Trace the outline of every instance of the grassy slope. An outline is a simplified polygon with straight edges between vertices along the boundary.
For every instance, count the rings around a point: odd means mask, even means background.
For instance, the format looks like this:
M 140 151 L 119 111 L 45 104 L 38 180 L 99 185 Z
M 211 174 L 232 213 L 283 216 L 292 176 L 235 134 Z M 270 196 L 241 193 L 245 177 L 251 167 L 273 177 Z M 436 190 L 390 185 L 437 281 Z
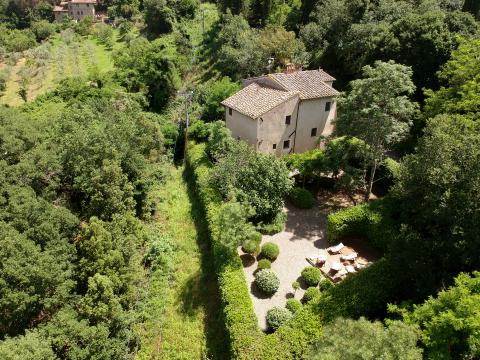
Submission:
M 95 66 L 102 72 L 112 70 L 114 65 L 111 56 L 112 50 L 108 49 L 103 45 L 99 44 L 93 37 L 80 37 L 80 41 L 75 41 L 69 44 L 65 43 L 58 34 L 50 40 L 50 56 L 43 68 L 37 75 L 32 78 L 28 90 L 28 99 L 31 100 L 37 96 L 53 89 L 58 82 L 65 78 L 73 76 L 80 76 L 88 74 L 89 69 Z M 19 74 L 26 65 L 25 58 L 20 58 L 14 66 L 8 68 L 9 74 L 5 95 L 1 98 L 0 103 L 15 106 L 21 105 L 23 101 L 18 94 L 19 86 L 18 82 L 20 78 Z M 117 42 L 114 48 L 119 47 Z
M 157 219 L 166 234 L 173 239 L 176 246 L 173 268 L 169 274 L 158 272 L 153 273 L 148 293 L 149 303 L 146 307 L 147 318 L 142 327 L 143 346 L 136 358 L 141 359 L 225 359 L 227 352 L 224 326 L 218 299 L 216 278 L 210 253 L 208 237 L 199 206 L 184 180 L 182 168 L 172 170 L 166 185 L 158 189 L 157 196 L 162 199 L 157 212 Z
M 177 244 L 173 269 L 168 273 L 158 271 L 152 274 L 148 294 L 147 319 L 142 326 L 142 348 L 136 359 L 228 359 L 228 347 L 219 299 L 217 280 L 213 264 L 206 225 L 200 205 L 186 180 L 183 168 L 174 169 L 166 185 L 158 189 L 157 196 L 162 200 L 158 210 L 158 220 L 163 230 Z M 181 26 L 186 29 L 195 48 L 195 57 L 192 61 L 194 66 L 183 80 L 183 87 L 191 86 L 202 69 L 195 65 L 203 36 L 203 30 L 208 31 L 219 17 L 215 4 L 202 3 L 194 19 L 185 21 Z M 180 102 L 178 111 L 183 112 L 183 106 Z

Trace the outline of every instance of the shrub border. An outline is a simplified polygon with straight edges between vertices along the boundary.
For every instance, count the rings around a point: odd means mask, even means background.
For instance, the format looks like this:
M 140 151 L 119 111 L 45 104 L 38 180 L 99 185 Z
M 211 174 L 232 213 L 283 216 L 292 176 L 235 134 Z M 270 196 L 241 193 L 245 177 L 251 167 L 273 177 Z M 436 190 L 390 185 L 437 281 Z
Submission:
M 220 297 L 230 348 L 230 358 L 235 359 L 260 359 L 257 354 L 265 336 L 259 327 L 257 319 L 244 275 L 242 262 L 237 254 L 225 254 L 224 248 L 218 241 L 218 233 L 220 229 L 216 229 L 216 219 L 219 207 L 222 203 L 221 195 L 209 184 L 209 171 L 213 166 L 205 151 L 205 144 L 191 141 L 187 144 L 186 169 L 192 175 L 195 185 L 195 191 L 203 208 L 206 217 L 218 280 Z

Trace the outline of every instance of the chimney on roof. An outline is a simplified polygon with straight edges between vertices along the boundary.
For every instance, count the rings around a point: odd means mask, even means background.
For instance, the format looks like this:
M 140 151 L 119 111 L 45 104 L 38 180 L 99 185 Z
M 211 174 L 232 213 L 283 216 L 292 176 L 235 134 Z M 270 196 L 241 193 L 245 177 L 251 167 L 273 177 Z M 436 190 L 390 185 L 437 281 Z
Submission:
M 295 64 L 291 63 L 287 63 L 289 64 L 286 64 L 284 71 L 285 74 L 289 74 L 297 71 Z

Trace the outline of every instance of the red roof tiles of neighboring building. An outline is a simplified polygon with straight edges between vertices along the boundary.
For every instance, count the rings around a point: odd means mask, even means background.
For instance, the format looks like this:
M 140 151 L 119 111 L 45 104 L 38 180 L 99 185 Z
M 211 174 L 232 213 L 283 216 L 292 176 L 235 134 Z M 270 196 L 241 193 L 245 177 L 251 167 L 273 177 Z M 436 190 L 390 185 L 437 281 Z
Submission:
M 95 0 L 71 0 L 71 3 L 86 4 L 95 4 L 98 2 Z
M 54 6 L 53 11 L 56 12 L 66 12 L 69 10 L 67 9 L 66 9 L 62 6 Z

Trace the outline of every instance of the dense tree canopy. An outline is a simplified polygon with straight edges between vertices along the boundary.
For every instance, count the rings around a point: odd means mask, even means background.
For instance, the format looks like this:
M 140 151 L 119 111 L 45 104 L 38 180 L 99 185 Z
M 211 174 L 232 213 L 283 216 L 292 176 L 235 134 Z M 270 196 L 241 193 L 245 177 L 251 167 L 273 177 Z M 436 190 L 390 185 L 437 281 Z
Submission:
M 216 39 L 217 52 L 213 54 L 217 67 L 223 74 L 227 75 L 236 80 L 250 76 L 257 76 L 283 67 L 288 63 L 293 63 L 301 65 L 307 63 L 308 56 L 305 50 L 303 43 L 296 38 L 295 33 L 291 31 L 287 31 L 282 27 L 272 25 L 262 29 L 251 29 L 248 23 L 243 17 L 226 14 L 223 18 L 223 23 Z M 268 59 L 273 57 L 273 62 L 269 67 Z
M 356 137 L 364 141 L 368 148 L 364 155 L 371 169 L 368 185 L 366 189 L 366 199 L 370 194 L 377 166 L 384 160 L 386 151 L 408 135 L 409 128 L 416 106 L 409 98 L 415 88 L 411 79 L 412 73 L 408 67 L 390 61 L 389 63 L 376 62 L 374 67 L 366 66 L 363 70 L 363 78 L 350 82 L 351 90 L 339 99 L 339 115 L 336 121 L 336 133 L 340 135 L 347 135 Z
M 198 91 L 198 101 L 203 104 L 201 117 L 204 121 L 209 122 L 223 119 L 225 110 L 223 105 L 221 105 L 221 101 L 222 101 L 241 89 L 239 83 L 232 82 L 230 78 L 224 77 L 217 81 L 211 81 L 204 84 Z
M 0 298 L 0 339 L 15 335 L 0 342 L 0 357 L 11 359 L 114 359 L 125 359 L 130 355 L 136 341 L 132 332 L 134 322 L 139 320 L 129 313 L 135 295 L 141 260 L 140 249 L 148 239 L 143 224 L 137 217 L 148 218 L 154 206 L 148 196 L 152 183 L 162 180 L 162 166 L 167 150 L 165 136 L 171 136 L 160 116 L 143 112 L 141 98 L 124 93 L 118 85 L 106 83 L 99 89 L 98 82 L 87 83 L 84 79 L 71 79 L 59 85 L 56 90 L 41 97 L 20 110 L 0 107 Z M 20 347 L 16 353 L 11 352 L 16 345 Z M 22 335 L 27 328 L 33 330 Z
M 458 43 L 457 35 L 474 34 L 478 33 L 478 25 L 470 14 L 460 11 L 459 3 L 432 1 L 420 1 L 416 2 L 387 0 L 378 1 L 323 0 L 316 2 L 315 10 L 310 14 L 310 21 L 301 29 L 301 37 L 305 43 L 308 51 L 312 53 L 313 64 L 322 65 L 332 72 L 342 84 L 358 76 L 363 66 L 372 63 L 376 60 L 393 60 L 412 67 L 415 85 L 419 91 L 425 87 L 433 88 L 437 86 L 436 73 L 448 59 L 451 51 Z M 304 8 L 307 13 L 311 6 Z
M 196 308 L 197 280 L 204 277 L 211 283 L 205 291 L 215 297 L 217 282 L 210 272 L 219 267 L 220 304 L 225 316 L 232 354 L 240 358 L 271 358 L 350 359 L 421 359 L 470 359 L 479 358 L 479 242 L 480 135 L 479 1 L 471 0 L 220 0 L 214 5 L 193 0 L 102 0 L 95 8 L 109 19 L 95 26 L 92 19 L 54 23 L 51 0 L 0 1 L 0 93 L 13 86 L 24 101 L 16 109 L 0 106 L 0 360 L 98 360 L 146 358 L 144 332 L 154 331 L 162 352 L 166 335 L 162 317 L 152 327 L 139 325 L 152 315 L 144 309 L 150 306 L 163 315 L 165 302 L 179 303 L 178 309 L 190 315 L 203 312 Z M 288 168 L 301 171 L 298 180 L 303 186 L 331 185 L 352 195 L 361 188 L 369 195 L 374 181 L 386 174 L 396 182 L 385 199 L 347 210 L 341 225 L 368 229 L 360 234 L 386 251 L 384 259 L 339 284 L 321 287 L 321 296 L 300 308 L 287 323 L 269 321 L 279 334 L 262 335 L 257 327 L 237 252 L 239 244 L 247 254 L 257 254 L 262 234 L 280 230 L 285 220 L 281 211 L 286 195 L 292 196 Z M 338 79 L 334 86 L 340 90 L 336 136 L 327 138 L 324 148 L 280 158 L 256 152 L 251 146 L 232 138 L 223 121 L 224 109 L 220 102 L 240 88 L 240 79 L 283 70 L 290 63 L 305 69 L 324 68 Z M 207 210 L 212 234 L 203 234 L 203 219 L 190 192 L 192 205 L 176 211 L 177 202 L 164 201 L 165 192 L 175 200 L 178 192 L 162 183 L 184 151 L 179 129 L 184 119 L 185 106 L 176 91 L 194 92 L 188 103 L 193 126 L 189 130 L 189 140 L 202 141 L 202 165 L 193 172 L 209 184 L 217 202 Z M 158 212 L 166 210 L 174 219 L 180 211 L 193 216 L 184 234 L 206 248 L 200 273 L 189 274 L 196 259 L 175 263 L 175 256 L 186 256 L 181 223 L 179 239 L 165 235 L 167 226 Z M 42 74 L 17 70 L 48 62 L 61 64 L 65 43 L 74 49 L 73 70 L 63 69 L 66 79 L 52 81 L 50 73 L 43 73 L 46 86 L 33 89 Z M 407 151 L 394 147 L 408 135 L 413 119 L 418 126 L 412 146 Z M 392 306 L 402 320 L 385 320 L 386 299 L 402 306 Z M 384 164 L 388 154 L 400 162 L 388 161 L 396 169 L 375 176 L 376 169 Z M 245 323 L 245 337 L 257 341 L 244 355 L 240 351 Z M 340 314 L 347 317 L 373 314 L 382 321 L 334 318 Z M 178 289 L 180 298 L 162 295 L 167 287 Z M 209 330 L 195 336 L 210 346 Z M 212 235 L 215 259 L 211 259 L 207 235 Z M 96 52 L 114 52 L 113 63 Z M 313 200 L 308 190 L 297 187 L 295 191 Z M 331 178 L 306 185 L 305 179 Z M 169 349 L 158 357 L 171 358 L 174 351 Z M 214 358 L 209 349 L 202 349 L 202 356 Z M 85 61 L 89 69 L 74 68 Z M 173 357 L 191 358 L 182 352 Z M 189 277 L 184 285 L 176 280 Z
M 217 157 L 212 182 L 216 185 L 223 196 L 228 199 L 235 199 L 252 207 L 254 211 L 253 215 L 259 220 L 270 220 L 281 210 L 283 203 L 283 199 L 290 189 L 292 185 L 292 181 L 288 178 L 288 171 L 284 162 L 272 155 L 258 153 L 244 142 L 239 142 L 230 137 L 228 150 Z
M 407 236 L 402 236 L 397 242 L 396 250 L 398 263 L 410 259 L 409 271 L 403 273 L 415 285 L 415 290 L 421 293 L 427 292 L 443 283 L 448 282 L 460 271 L 470 271 L 478 268 L 478 258 L 480 254 L 480 244 L 478 236 L 479 211 L 478 206 L 480 200 L 478 189 L 480 182 L 480 135 L 478 122 L 455 115 L 440 115 L 428 121 L 424 135 L 420 140 L 416 154 L 407 156 L 403 162 L 394 191 L 395 196 L 399 199 L 401 221 L 406 227 Z
M 358 320 L 344 319 L 340 318 L 331 324 L 324 327 L 322 338 L 314 344 L 309 357 L 310 360 L 334 360 L 338 359 L 353 360 L 388 359 L 409 360 L 422 359 L 422 351 L 416 346 L 419 336 L 418 332 L 413 326 L 409 326 L 400 322 L 394 322 L 385 328 L 383 324 L 379 322 L 370 322 L 362 317 Z
M 477 119 L 480 112 L 480 68 L 478 59 L 480 55 L 480 39 L 463 39 L 460 43 L 459 48 L 452 53 L 452 57 L 444 66 L 439 74 L 439 78 L 443 86 L 437 91 L 426 90 L 426 98 L 425 115 L 428 117 L 432 117 L 438 114 L 443 113 L 458 114 Z
M 478 321 L 478 315 L 480 311 L 480 272 L 474 272 L 472 276 L 461 274 L 455 279 L 455 285 L 438 293 L 437 297 L 431 297 L 421 305 L 417 305 L 411 310 L 391 308 L 400 313 L 407 324 L 416 325 L 421 329 L 421 339 L 426 348 L 426 358 L 431 359 L 453 359 L 468 358 L 473 359 L 480 356 L 480 325 Z
M 161 110 L 172 97 L 179 86 L 180 78 L 179 72 L 182 68 L 184 59 L 178 54 L 170 39 L 160 39 L 150 42 L 142 38 L 138 38 L 131 42 L 128 49 L 124 49 L 116 54 L 115 59 L 115 64 L 117 67 L 116 77 L 119 81 L 128 91 L 145 93 L 148 97 L 151 107 L 157 110 Z

